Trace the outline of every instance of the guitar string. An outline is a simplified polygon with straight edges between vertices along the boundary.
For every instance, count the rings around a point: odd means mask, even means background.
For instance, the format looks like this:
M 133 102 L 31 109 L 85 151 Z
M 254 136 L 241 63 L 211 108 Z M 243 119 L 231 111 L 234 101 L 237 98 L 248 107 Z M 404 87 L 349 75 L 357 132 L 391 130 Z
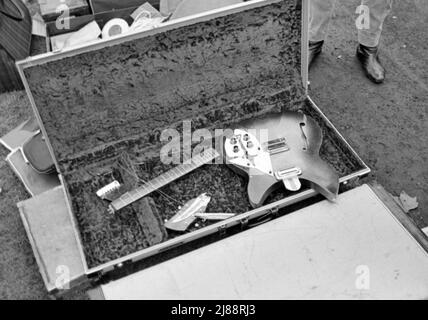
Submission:
M 126 168 L 122 166 L 119 160 L 118 165 L 129 174 L 137 180 L 136 183 L 141 182 L 144 184 L 149 184 L 140 177 L 139 176 L 136 171 L 135 166 L 128 153 L 122 153 L 121 158 L 125 165 L 128 167 Z M 164 197 L 172 204 L 172 203 L 168 198 L 182 205 L 182 203 L 171 197 L 170 197 L 161 191 L 157 189 L 153 191 L 157 191 L 160 195 Z M 133 170 L 131 171 L 133 172 L 128 171 L 128 169 L 129 168 Z
M 175 199 L 158 189 L 156 189 L 152 192 L 156 192 L 158 193 L 165 198 L 169 203 L 173 204 L 174 203 L 169 200 L 171 200 L 179 204 L 180 205 L 182 205 L 183 204 L 179 201 Z M 141 178 L 137 176 L 137 182 L 142 182 L 143 184 L 147 184 L 148 182 Z M 132 175 L 132 173 L 130 172 L 125 168 L 119 165 L 122 169 L 126 171 L 127 173 Z
M 132 164 L 132 160 L 130 158 L 129 154 L 125 153 L 126 154 L 122 154 L 122 159 L 125 163 L 126 161 L 127 166 L 131 168 L 133 172 L 131 172 L 126 168 L 119 163 L 118 164 L 119 167 L 132 176 L 137 179 L 137 182 L 141 182 L 144 184 L 148 184 L 148 181 L 146 181 L 137 175 L 135 168 L 136 167 Z M 170 196 L 158 189 L 155 189 L 154 192 L 157 192 L 172 204 L 174 204 L 169 200 L 171 200 L 183 207 L 184 203 Z M 201 164 L 205 162 L 203 161 L 205 157 L 201 157 L 203 158 L 200 160 Z
M 165 198 L 166 198 L 170 204 L 174 204 L 173 202 L 174 202 L 178 203 L 181 207 L 183 204 L 183 203 L 170 196 L 158 189 L 157 189 L 153 191 L 158 193 Z M 134 174 L 129 171 L 128 169 L 118 164 L 118 166 L 132 176 L 136 177 L 137 178 L 137 182 L 143 182 L 141 183 L 146 184 L 149 183 L 140 177 L 135 173 Z M 170 201 L 170 200 L 174 201 L 172 202 Z

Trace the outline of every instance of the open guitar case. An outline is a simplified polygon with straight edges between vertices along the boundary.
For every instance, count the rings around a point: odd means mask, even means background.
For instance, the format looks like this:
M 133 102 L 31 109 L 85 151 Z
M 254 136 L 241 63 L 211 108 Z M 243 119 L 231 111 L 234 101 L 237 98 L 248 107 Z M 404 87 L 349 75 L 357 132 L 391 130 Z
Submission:
M 282 188 L 272 194 L 261 208 L 253 209 L 248 200 L 246 179 L 224 165 L 206 165 L 150 195 L 150 199 L 133 204 L 113 215 L 107 213 L 107 205 L 95 192 L 115 179 L 131 189 L 173 167 L 162 163 L 158 157 L 165 142 L 160 138 L 164 129 L 174 129 L 181 133 L 186 130 L 185 120 L 191 121 L 191 130 L 232 128 L 242 121 L 274 112 L 289 111 L 302 112 L 316 121 L 324 133 L 320 156 L 339 175 L 342 190 L 370 171 L 360 158 L 307 95 L 307 44 L 308 2 L 295 0 L 255 0 L 167 23 L 156 29 L 123 36 L 66 51 L 37 56 L 18 63 L 28 94 L 61 180 L 65 198 L 84 268 L 84 277 L 112 275 L 125 266 L 131 269 L 142 267 L 203 245 L 222 236 L 262 223 L 292 211 L 295 206 L 304 206 L 307 200 L 318 195 L 305 181 L 300 191 L 290 192 Z M 164 223 L 176 213 L 180 205 L 205 192 L 213 198 L 206 211 L 238 213 L 236 217 L 218 223 L 199 221 L 182 234 L 164 229 Z

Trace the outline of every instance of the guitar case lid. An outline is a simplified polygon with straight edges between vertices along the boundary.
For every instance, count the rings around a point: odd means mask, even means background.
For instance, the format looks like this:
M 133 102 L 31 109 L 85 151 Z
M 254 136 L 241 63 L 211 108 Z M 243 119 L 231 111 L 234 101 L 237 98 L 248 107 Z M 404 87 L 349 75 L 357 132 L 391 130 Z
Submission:
M 193 119 L 194 129 L 213 126 L 220 128 L 226 124 L 244 119 L 282 105 L 294 105 L 304 100 L 306 96 L 301 75 L 301 61 L 302 8 L 300 0 L 253 0 L 205 14 L 170 21 L 155 29 L 137 34 L 131 34 L 63 52 L 35 57 L 19 63 L 28 89 L 28 93 L 42 124 L 42 129 L 47 137 L 61 173 L 66 173 L 75 159 L 117 146 L 115 150 L 121 151 L 129 146 L 129 141 L 136 143 L 139 150 L 161 148 L 160 134 L 164 129 L 179 126 L 184 120 Z

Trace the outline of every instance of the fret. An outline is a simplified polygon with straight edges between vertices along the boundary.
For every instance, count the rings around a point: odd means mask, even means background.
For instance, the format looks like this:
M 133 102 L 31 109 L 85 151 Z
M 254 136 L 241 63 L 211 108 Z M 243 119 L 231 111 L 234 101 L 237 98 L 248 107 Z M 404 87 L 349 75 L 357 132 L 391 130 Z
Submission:
M 121 198 L 118 200 L 124 205 L 126 205 L 127 201 Z
M 184 165 L 186 166 L 183 166 L 177 169 L 179 173 L 179 174 L 184 175 L 190 172 L 191 171 L 192 171 L 188 165 Z
M 203 158 L 196 158 L 194 161 L 195 165 L 200 165 L 198 164 L 203 163 L 207 161 Z
M 168 179 L 164 176 L 160 176 L 159 179 L 159 181 L 161 185 L 165 185 L 171 182 L 170 181 L 169 179 Z
M 166 172 L 159 176 L 164 178 L 167 179 L 171 178 L 170 173 L 173 169 L 174 170 L 173 168 L 171 171 Z
M 140 198 L 139 195 L 138 190 L 135 190 L 130 193 L 131 199 L 134 203 L 136 201 Z
M 126 203 L 132 198 L 129 193 L 125 193 L 124 195 L 120 197 L 120 201 L 123 203 Z
M 141 187 L 140 188 L 141 190 L 148 189 L 156 189 L 156 187 L 153 182 L 154 181 L 149 181 L 146 183 Z
M 184 165 L 182 166 L 178 169 L 181 174 L 187 174 L 189 171 L 189 167 L 188 165 Z
M 144 184 L 144 185 L 140 187 L 135 190 L 134 191 L 134 201 L 136 201 L 143 197 L 146 193 L 150 193 L 152 191 L 150 190 L 155 190 L 155 187 L 148 184 Z
M 183 164 L 176 167 L 162 174 L 156 178 L 148 182 L 134 190 L 126 193 L 119 198 L 115 200 L 111 203 L 110 207 L 115 211 L 119 210 L 146 196 L 156 190 L 161 188 L 166 185 L 203 165 L 212 160 L 219 155 L 214 149 L 209 152 L 205 152 L 203 156 L 199 155 L 192 158 L 191 164 Z
M 187 166 L 185 167 L 181 167 L 180 169 L 182 170 L 183 174 L 188 174 L 186 173 L 190 172 L 189 167 Z
M 174 175 L 170 173 L 172 172 L 170 171 L 171 172 L 167 172 L 162 175 L 166 178 L 165 179 L 169 180 L 173 180 L 174 179 Z

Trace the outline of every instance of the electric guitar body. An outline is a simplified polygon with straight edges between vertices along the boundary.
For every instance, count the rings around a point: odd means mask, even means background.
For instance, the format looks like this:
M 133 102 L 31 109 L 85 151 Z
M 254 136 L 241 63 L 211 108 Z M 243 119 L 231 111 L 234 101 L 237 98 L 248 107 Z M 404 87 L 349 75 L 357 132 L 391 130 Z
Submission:
M 233 131 L 233 135 L 226 137 L 224 144 L 225 157 L 227 162 L 235 171 L 249 177 L 248 194 L 250 203 L 254 208 L 262 206 L 267 197 L 277 188 L 282 186 L 291 191 L 298 191 L 301 187 L 300 178 L 311 182 L 312 187 L 328 199 L 334 201 L 337 197 L 339 186 L 339 178 L 336 172 L 320 158 L 319 153 L 323 138 L 321 129 L 313 119 L 301 113 L 295 112 L 283 112 L 244 122 L 240 124 L 240 128 Z

